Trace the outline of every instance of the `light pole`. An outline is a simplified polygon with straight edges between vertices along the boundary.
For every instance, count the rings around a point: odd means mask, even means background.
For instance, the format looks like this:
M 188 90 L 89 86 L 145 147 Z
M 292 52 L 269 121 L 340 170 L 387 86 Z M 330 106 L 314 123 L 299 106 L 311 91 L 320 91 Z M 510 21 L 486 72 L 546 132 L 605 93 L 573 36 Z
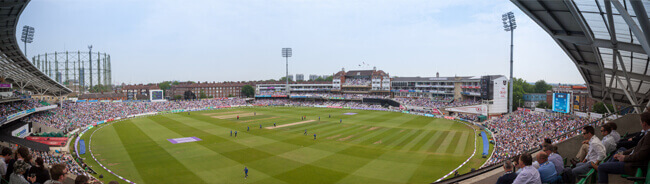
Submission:
M 512 113 L 513 109 L 513 45 L 514 29 L 516 29 L 516 23 L 515 18 L 513 12 L 509 12 L 502 15 L 502 19 L 505 32 L 511 32 L 510 63 L 510 74 L 509 95 L 509 113 Z
M 289 86 L 288 69 L 288 57 L 291 57 L 292 55 L 292 49 L 290 48 L 282 48 L 282 57 L 285 57 L 286 61 L 286 77 L 285 75 L 286 83 L 285 90 L 289 95 Z
M 25 25 L 23 28 L 22 34 L 21 37 L 21 41 L 24 42 L 25 55 L 27 58 L 27 51 L 26 44 L 28 43 L 32 43 L 33 41 L 34 31 L 34 27 L 29 26 Z

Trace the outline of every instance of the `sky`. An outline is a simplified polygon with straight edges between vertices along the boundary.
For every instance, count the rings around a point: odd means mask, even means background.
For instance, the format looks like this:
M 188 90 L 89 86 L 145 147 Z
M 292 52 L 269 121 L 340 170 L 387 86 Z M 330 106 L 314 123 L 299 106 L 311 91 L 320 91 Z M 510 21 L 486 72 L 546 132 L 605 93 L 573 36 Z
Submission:
M 93 51 L 111 54 L 113 84 L 133 84 L 158 82 L 170 80 L 190 81 L 239 81 L 277 79 L 285 75 L 285 60 L 280 53 L 282 48 L 291 47 L 294 55 L 289 58 L 289 74 L 305 74 L 330 75 L 341 70 L 377 69 L 386 71 L 392 76 L 415 77 L 430 77 L 439 72 L 441 76 L 509 75 L 510 33 L 503 30 L 501 15 L 509 11 L 514 11 L 518 26 L 514 33 L 514 76 L 531 82 L 542 80 L 552 83 L 585 83 L 571 60 L 544 30 L 508 0 L 335 0 L 308 1 L 304 0 L 196 0 L 192 1 L 144 0 L 40 0 L 30 2 L 19 19 L 18 34 L 24 25 L 35 27 L 34 42 L 27 45 L 28 59 L 37 54 L 70 51 L 88 51 L 87 45 L 93 45 Z

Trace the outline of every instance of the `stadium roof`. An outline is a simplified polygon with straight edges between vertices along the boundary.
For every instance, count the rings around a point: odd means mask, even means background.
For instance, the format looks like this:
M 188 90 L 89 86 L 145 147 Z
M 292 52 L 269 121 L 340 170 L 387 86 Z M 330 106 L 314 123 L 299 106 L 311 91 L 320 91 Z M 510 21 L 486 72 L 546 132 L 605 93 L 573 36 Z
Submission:
M 28 3 L 28 0 L 15 0 L 13 1 L 0 1 L 0 77 L 4 77 L 8 83 L 10 82 L 14 85 L 39 94 L 44 94 L 58 96 L 68 94 L 72 91 L 49 77 L 36 68 L 26 57 L 20 49 L 16 37 L 16 30 L 19 17 Z
M 650 94 L 650 78 L 648 74 L 650 59 L 647 54 L 650 50 L 647 38 L 650 38 L 650 27 L 648 19 L 648 10 L 650 5 L 649 1 L 609 0 L 510 0 L 548 33 L 572 60 L 587 84 L 588 91 L 593 98 L 604 102 L 630 104 L 634 105 L 644 103 Z

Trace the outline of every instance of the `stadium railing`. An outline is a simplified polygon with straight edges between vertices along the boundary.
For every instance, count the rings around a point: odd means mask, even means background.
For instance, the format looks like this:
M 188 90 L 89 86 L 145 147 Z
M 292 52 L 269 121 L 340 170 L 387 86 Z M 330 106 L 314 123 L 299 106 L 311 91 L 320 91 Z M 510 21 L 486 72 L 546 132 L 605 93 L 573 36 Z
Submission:
M 503 162 L 496 163 L 490 166 L 485 167 L 474 171 L 459 175 L 455 177 L 445 179 L 438 182 L 432 182 L 435 184 L 446 184 L 457 183 L 486 173 L 498 168 L 502 167 Z M 632 105 L 623 108 L 620 110 L 602 117 L 598 119 L 591 122 L 568 131 L 562 134 L 552 138 L 552 139 L 556 139 L 561 138 L 570 134 L 576 131 L 580 131 L 583 127 L 587 126 L 591 126 L 614 115 L 620 115 L 621 112 L 627 112 L 631 108 L 639 107 L 641 108 L 645 108 L 645 106 L 639 105 Z M 541 150 L 540 147 L 529 150 L 528 153 L 533 153 L 537 152 Z M 504 160 L 513 160 L 514 156 Z

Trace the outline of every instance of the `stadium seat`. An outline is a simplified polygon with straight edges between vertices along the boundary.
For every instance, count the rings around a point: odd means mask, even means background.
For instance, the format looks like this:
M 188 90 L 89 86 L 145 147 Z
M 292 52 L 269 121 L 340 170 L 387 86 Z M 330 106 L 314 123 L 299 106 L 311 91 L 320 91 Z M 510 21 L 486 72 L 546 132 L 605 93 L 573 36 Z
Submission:
M 650 177 L 650 172 L 647 172 L 644 178 L 643 173 L 643 172 L 641 168 L 637 168 L 637 169 L 636 173 L 634 177 L 627 175 L 621 175 L 621 177 L 625 178 L 631 181 L 634 181 L 635 184 L 650 184 L 650 180 L 646 179 Z M 649 161 L 647 171 L 650 170 L 650 163 Z

